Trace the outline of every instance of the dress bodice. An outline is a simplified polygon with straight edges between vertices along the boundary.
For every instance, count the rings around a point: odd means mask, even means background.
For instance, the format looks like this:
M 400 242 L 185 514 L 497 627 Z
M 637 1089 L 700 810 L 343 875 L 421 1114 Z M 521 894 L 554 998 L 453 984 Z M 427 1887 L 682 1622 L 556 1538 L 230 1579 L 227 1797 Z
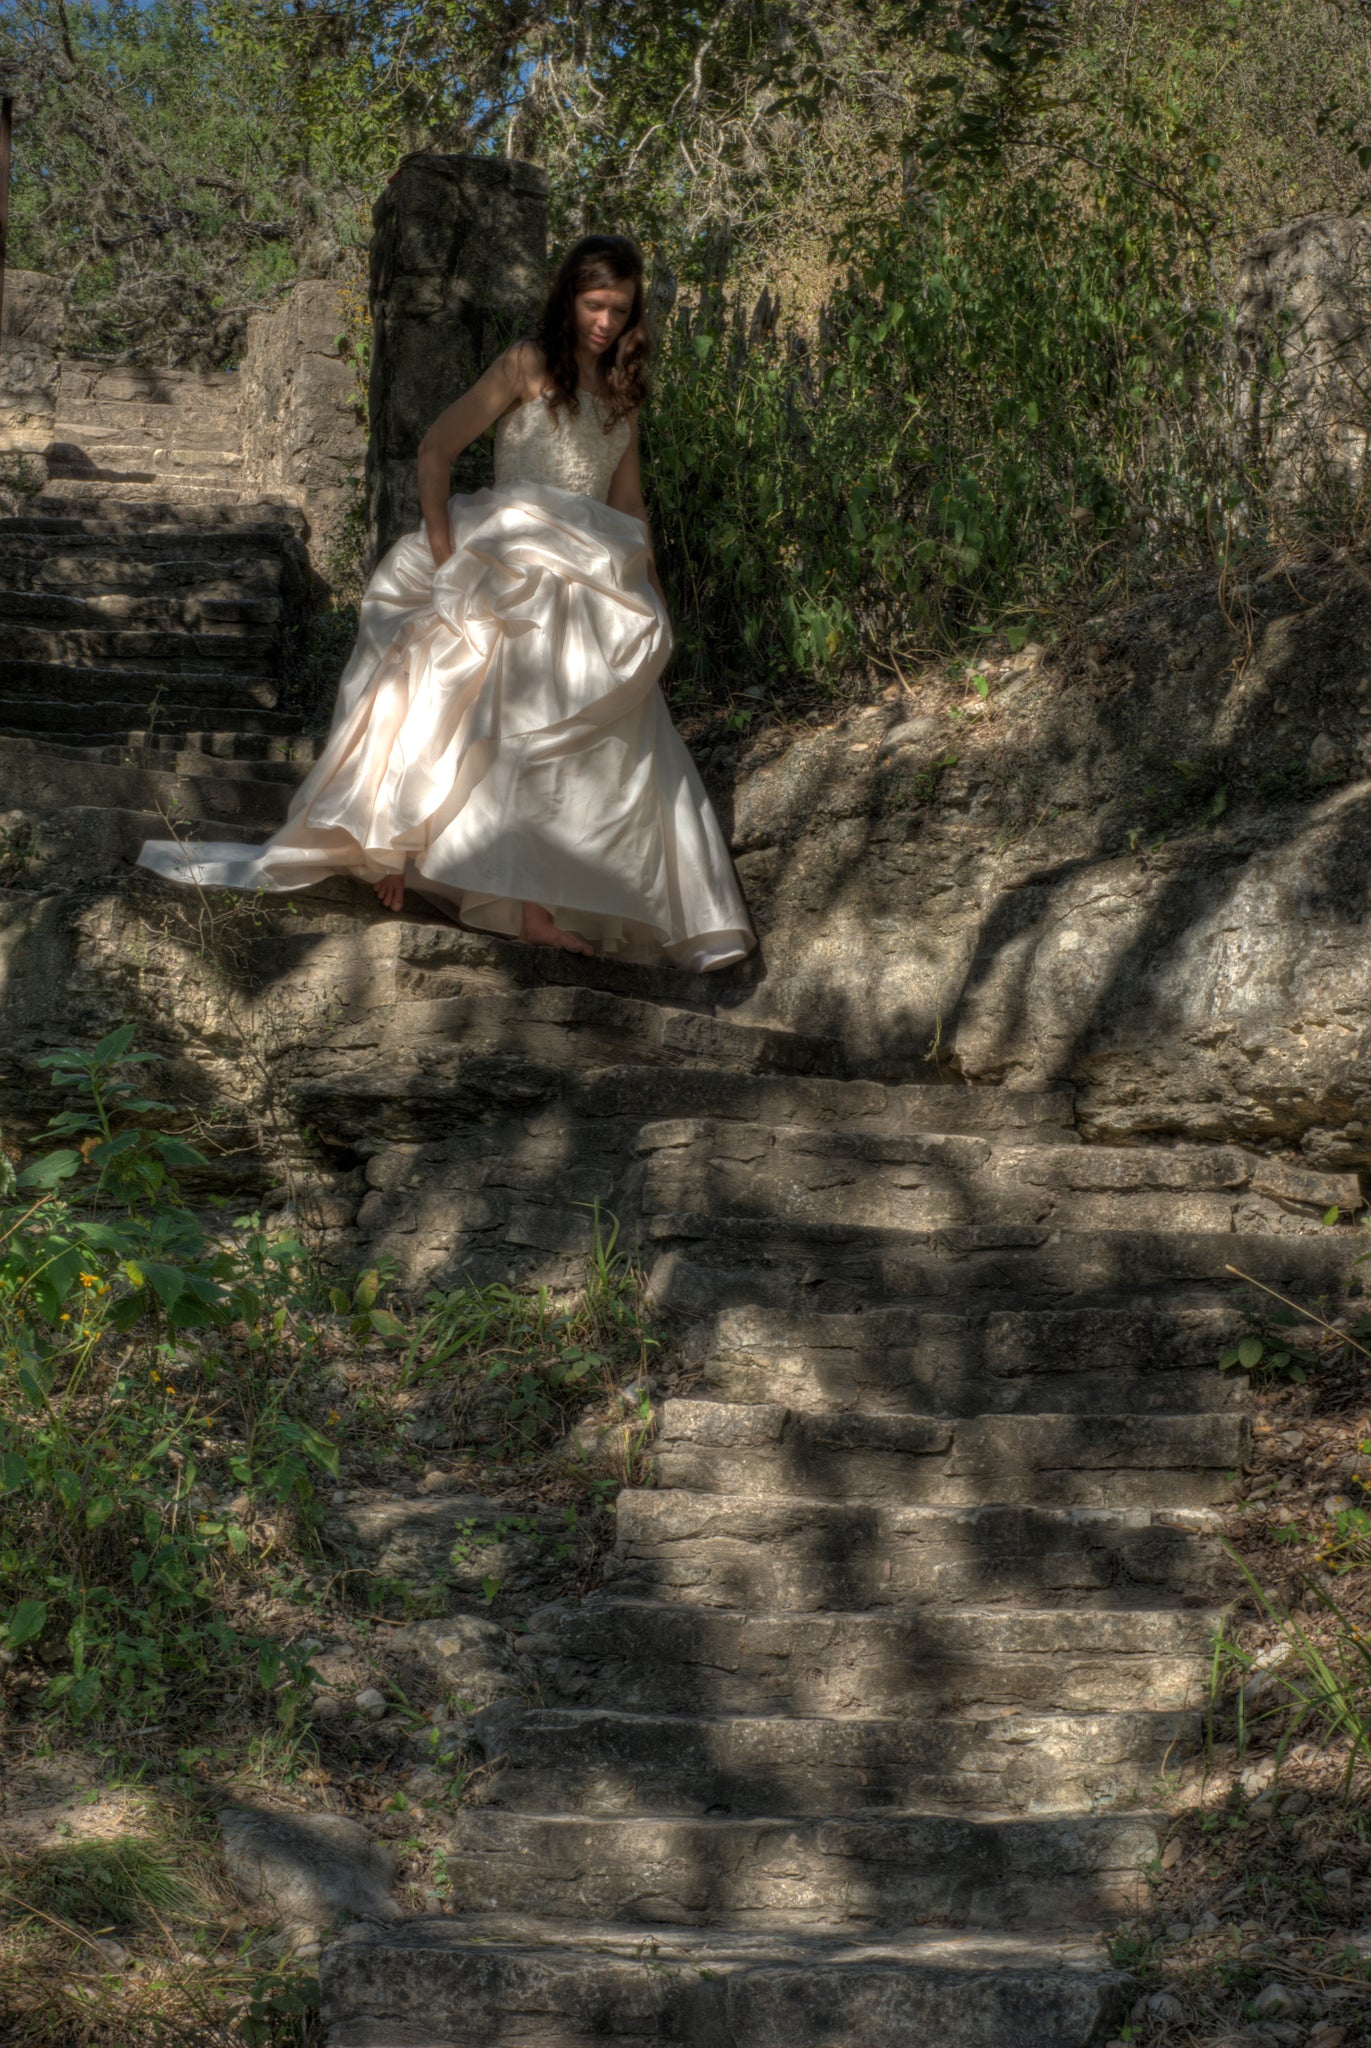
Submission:
M 603 401 L 582 388 L 578 413 L 560 407 L 555 413 L 545 400 L 526 401 L 496 422 L 494 448 L 495 485 L 528 482 L 552 485 L 605 502 L 613 474 L 629 443 L 631 429 L 628 420 L 620 420 L 607 434 Z

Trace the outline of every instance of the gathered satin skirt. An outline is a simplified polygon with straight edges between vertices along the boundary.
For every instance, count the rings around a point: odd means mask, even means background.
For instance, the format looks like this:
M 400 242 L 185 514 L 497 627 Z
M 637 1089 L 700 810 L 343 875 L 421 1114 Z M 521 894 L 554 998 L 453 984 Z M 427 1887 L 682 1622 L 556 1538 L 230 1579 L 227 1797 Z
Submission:
M 246 890 L 291 891 L 339 874 L 375 881 L 392 872 L 468 926 L 517 937 L 524 903 L 537 903 L 604 956 L 704 970 L 738 961 L 756 945 L 727 846 L 694 764 L 672 724 L 658 682 L 671 648 L 669 621 L 648 579 L 644 525 L 596 500 L 543 483 L 511 483 L 450 500 L 454 554 L 437 570 L 423 530 L 400 539 L 377 566 L 362 600 L 358 641 L 340 683 L 332 726 L 322 754 L 292 799 L 286 824 L 263 846 L 149 841 L 138 860 L 169 880 Z

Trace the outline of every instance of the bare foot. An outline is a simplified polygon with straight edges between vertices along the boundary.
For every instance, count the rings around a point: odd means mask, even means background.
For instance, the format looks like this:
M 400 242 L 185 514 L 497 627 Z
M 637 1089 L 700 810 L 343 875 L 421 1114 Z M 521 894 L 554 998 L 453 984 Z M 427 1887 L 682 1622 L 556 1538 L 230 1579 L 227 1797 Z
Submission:
M 392 873 L 386 875 L 374 884 L 375 892 L 384 907 L 393 912 L 398 912 L 403 908 L 405 891 L 403 873 Z
M 523 912 L 520 940 L 527 944 L 565 950 L 576 955 L 593 956 L 593 947 L 580 936 L 563 930 L 556 925 L 547 910 L 541 905 L 526 903 L 522 906 Z

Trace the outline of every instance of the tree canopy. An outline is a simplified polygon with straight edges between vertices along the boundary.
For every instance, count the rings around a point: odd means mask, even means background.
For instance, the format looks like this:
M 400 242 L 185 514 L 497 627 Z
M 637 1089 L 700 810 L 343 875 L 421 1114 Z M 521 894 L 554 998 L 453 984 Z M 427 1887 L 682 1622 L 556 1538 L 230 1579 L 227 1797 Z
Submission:
M 231 359 L 248 310 L 299 277 L 357 274 L 376 190 L 404 153 L 420 148 L 510 152 L 540 162 L 552 175 L 555 237 L 602 225 L 629 226 L 682 282 L 765 281 L 769 266 L 833 273 L 846 239 L 950 182 L 1043 173 L 1082 195 L 1106 171 L 1130 176 L 1219 240 L 1323 204 L 1355 209 L 1368 198 L 1371 9 L 1361 0 L 645 0 L 12 0 L 0 19 L 0 59 L 22 75 L 15 162 L 13 260 L 70 279 L 76 345 L 150 360 L 210 364 Z

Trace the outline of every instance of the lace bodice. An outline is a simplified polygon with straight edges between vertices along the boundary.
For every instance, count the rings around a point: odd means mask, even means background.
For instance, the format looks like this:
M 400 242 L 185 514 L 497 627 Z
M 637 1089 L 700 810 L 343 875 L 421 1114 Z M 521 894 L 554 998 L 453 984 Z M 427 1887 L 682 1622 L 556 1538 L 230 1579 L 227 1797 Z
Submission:
M 526 401 L 495 423 L 494 474 L 496 485 L 518 482 L 542 482 L 605 502 L 613 474 L 630 441 L 631 427 L 626 419 L 605 433 L 603 401 L 583 388 L 580 394 L 580 410 L 574 415 L 563 407 L 556 412 L 543 400 Z

